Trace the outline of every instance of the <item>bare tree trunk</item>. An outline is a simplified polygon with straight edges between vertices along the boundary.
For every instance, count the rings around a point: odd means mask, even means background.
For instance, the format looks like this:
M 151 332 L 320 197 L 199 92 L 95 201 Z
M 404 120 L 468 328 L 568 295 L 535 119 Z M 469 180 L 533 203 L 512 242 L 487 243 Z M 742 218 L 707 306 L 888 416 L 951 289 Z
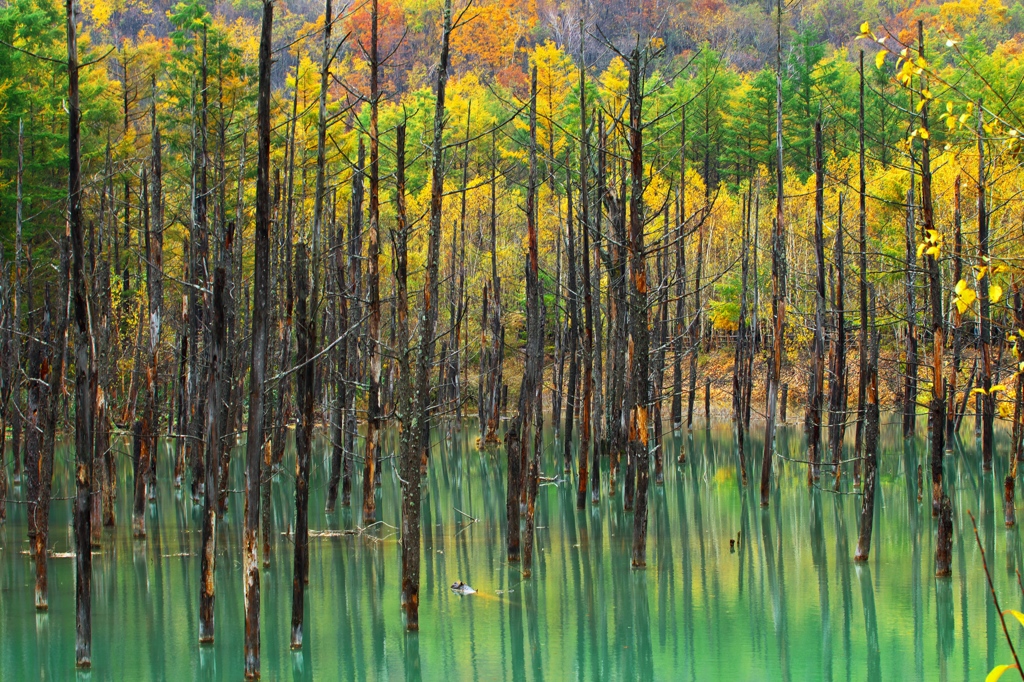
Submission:
M 438 265 L 440 245 L 444 170 L 443 139 L 445 119 L 445 100 L 449 63 L 449 48 L 452 29 L 451 0 L 445 0 L 443 15 L 443 29 L 437 73 L 433 127 L 431 168 L 431 187 L 426 270 L 420 326 L 421 334 L 416 369 L 414 403 L 409 424 L 407 440 L 403 440 L 403 460 L 406 464 L 405 493 L 403 501 L 402 566 L 402 592 L 406 615 L 406 626 L 409 631 L 418 631 L 420 541 L 419 506 L 420 467 L 425 463 L 430 444 L 429 394 L 430 370 L 434 359 L 436 326 L 438 314 Z M 404 170 L 399 194 L 404 195 Z M 420 452 L 420 464 L 415 461 L 417 448 Z
M 295 269 L 295 279 L 298 291 L 297 310 L 298 315 L 297 336 L 297 393 L 300 423 L 296 433 L 297 470 L 295 499 L 296 503 L 291 631 L 291 649 L 298 649 L 302 647 L 305 584 L 308 580 L 309 550 L 308 541 L 308 518 L 309 484 L 314 416 L 314 383 L 315 375 L 317 294 L 314 289 L 310 302 L 309 260 L 306 245 L 301 242 L 297 247 Z
M 368 328 L 368 358 L 370 371 L 368 393 L 366 444 L 364 452 L 363 491 L 363 525 L 376 521 L 375 484 L 380 475 L 378 468 L 380 461 L 381 415 L 380 392 L 381 366 L 379 256 L 379 154 L 378 109 L 379 92 L 378 81 L 378 0 L 371 0 L 370 92 L 370 177 L 368 263 L 368 283 L 369 305 Z
M 39 333 L 39 339 L 31 339 L 29 343 L 28 360 L 28 377 L 32 380 L 28 383 L 25 427 L 27 523 L 30 551 L 35 563 L 35 608 L 40 611 L 48 610 L 47 585 L 47 547 L 48 543 L 50 491 L 52 480 L 52 460 L 48 458 L 44 435 L 49 430 L 50 410 L 50 388 L 53 377 L 49 348 L 50 327 L 48 306 L 44 312 L 43 328 Z
M 807 480 L 810 487 L 819 478 L 822 449 L 822 407 L 823 397 L 825 314 L 826 298 L 823 225 L 824 221 L 824 161 L 823 157 L 821 121 L 819 116 L 814 125 L 815 149 L 815 221 L 814 244 L 816 271 L 814 336 L 810 370 L 811 382 L 808 399 L 808 455 L 809 463 Z
M 207 441 L 205 451 L 205 480 L 202 537 L 200 604 L 200 643 L 210 643 L 214 642 L 215 566 L 216 544 L 216 503 L 219 490 L 218 482 L 220 451 L 220 441 L 222 437 L 221 404 L 225 400 L 224 357 L 226 349 L 225 295 L 226 271 L 222 265 L 215 269 L 213 282 L 212 307 L 213 318 L 208 351 L 208 381 L 205 423 Z
M 842 459 L 845 430 L 847 401 L 846 358 L 845 282 L 844 233 L 843 211 L 845 195 L 840 195 L 838 221 L 834 250 L 835 266 L 837 277 L 833 306 L 835 322 L 835 338 L 833 342 L 833 361 L 830 373 L 829 427 L 830 443 L 836 485 L 838 486 L 842 471 Z
M 593 349 L 594 335 L 593 312 L 593 289 L 590 262 L 591 257 L 589 236 L 590 226 L 588 173 L 590 164 L 589 131 L 587 126 L 585 56 L 582 48 L 586 41 L 581 41 L 581 61 L 578 73 L 579 77 L 580 137 L 581 141 L 579 206 L 580 228 L 582 235 L 582 257 L 585 329 L 584 334 L 583 365 L 583 388 L 576 507 L 581 510 L 585 508 L 586 492 L 592 435 L 593 388 Z M 596 471 L 600 465 L 595 452 L 593 467 Z
M 747 365 L 748 341 L 748 306 L 747 291 L 749 280 L 750 223 L 751 199 L 748 191 L 745 214 L 743 220 L 743 227 L 741 247 L 741 275 L 740 304 L 734 367 L 734 419 L 736 423 L 737 441 L 737 448 L 740 464 L 742 486 L 748 485 L 748 475 L 745 448 L 746 425 L 744 417 L 745 409 L 745 391 L 746 383 L 745 374 Z
M 77 492 L 74 506 L 76 606 L 76 667 L 88 669 L 91 665 L 91 489 L 93 446 L 93 415 L 96 391 L 93 370 L 93 350 L 85 265 L 85 250 L 82 217 L 81 154 L 80 144 L 79 71 L 77 40 L 77 13 L 74 0 L 67 0 L 66 5 L 69 86 L 67 106 L 68 110 L 69 186 L 68 230 L 72 256 L 71 282 L 75 325 L 76 467 Z M 45 544 L 41 549 L 45 554 Z
M 519 560 L 519 499 L 525 489 L 528 516 L 523 551 L 523 577 L 529 577 L 532 572 L 532 527 L 530 516 L 533 500 L 532 491 L 536 457 L 531 458 L 527 473 L 522 471 L 522 464 L 527 461 L 528 439 L 533 409 L 541 409 L 537 396 L 541 393 L 542 344 L 539 280 L 537 213 L 536 208 L 537 180 L 537 143 L 536 134 L 537 112 L 537 70 L 534 66 L 531 78 L 531 97 L 529 113 L 530 144 L 529 151 L 529 169 L 526 202 L 527 236 L 526 281 L 527 330 L 526 366 L 520 388 L 518 412 L 507 430 L 506 439 L 509 462 L 508 494 L 506 508 L 508 519 L 508 559 L 510 563 Z
M 961 366 L 961 358 L 964 341 L 961 326 L 961 314 L 955 304 L 952 308 L 952 363 L 947 381 L 947 391 L 948 400 L 946 416 L 946 449 L 951 452 L 957 435 L 959 424 L 956 406 L 957 381 Z M 954 229 L 953 282 L 958 283 L 962 277 L 963 257 L 961 194 L 961 178 L 958 174 L 954 182 Z
M 777 0 L 776 113 L 776 213 L 772 246 L 773 305 L 774 319 L 772 360 L 770 365 L 767 397 L 765 431 L 760 488 L 760 502 L 762 507 L 768 507 L 770 498 L 772 462 L 774 450 L 776 412 L 778 405 L 778 393 L 781 377 L 786 306 L 786 265 L 784 216 L 783 113 L 782 65 L 782 2 Z
M 983 471 L 992 471 L 995 400 L 991 393 L 992 381 L 991 321 L 990 276 L 981 276 L 978 285 L 978 295 L 980 311 L 980 335 L 979 339 L 981 363 L 981 424 Z M 978 115 L 977 130 L 978 158 L 977 187 L 978 203 L 978 268 L 989 268 L 989 218 L 986 200 L 987 186 L 984 152 L 983 110 L 981 100 L 977 106 Z
M 945 332 L 942 301 L 943 297 L 938 251 L 930 253 L 926 249 L 925 260 L 928 269 L 932 335 L 932 393 L 929 405 L 928 427 L 930 438 L 932 487 L 932 516 L 940 515 L 943 495 L 943 459 L 945 452 L 945 399 L 942 360 Z M 934 240 L 935 230 L 932 194 L 932 173 L 930 165 L 930 137 L 927 133 L 929 126 L 928 118 L 929 106 L 925 99 L 920 111 L 921 127 L 926 133 L 921 135 L 921 190 L 923 227 L 927 240 Z M 919 21 L 918 25 L 920 58 L 924 59 L 923 23 Z
M 864 84 L 864 54 L 862 49 L 859 54 L 858 148 L 859 210 L 858 214 L 859 226 L 859 335 L 858 350 L 859 358 L 857 410 L 858 418 L 855 442 L 854 487 L 861 486 L 861 462 L 864 455 L 864 437 L 866 417 L 867 359 L 869 352 L 868 325 L 867 256 L 866 162 Z
M 260 677 L 260 628 L 259 624 L 260 576 L 257 561 L 257 540 L 260 505 L 259 493 L 261 458 L 264 435 L 264 389 L 267 359 L 269 284 L 270 190 L 269 174 L 270 154 L 270 90 L 273 16 L 273 1 L 264 0 L 259 53 L 259 69 L 257 131 L 258 144 L 257 161 L 256 218 L 254 246 L 252 337 L 245 480 L 245 500 L 242 562 L 245 609 L 244 674 L 248 680 Z
M 569 375 L 566 390 L 565 417 L 563 439 L 564 472 L 568 473 L 572 468 L 573 423 L 576 407 L 576 388 L 579 370 L 577 348 L 577 342 L 580 332 L 579 307 L 577 285 L 575 236 L 573 223 L 574 219 L 573 214 L 570 165 L 570 160 L 567 153 L 566 166 L 567 228 L 567 314 L 569 325 L 563 332 L 563 345 L 567 344 L 567 352 L 569 360 Z
M 878 371 L 879 334 L 874 322 L 875 299 L 872 294 L 870 325 L 873 329 L 869 343 L 866 374 L 866 407 L 864 431 L 864 451 L 865 472 L 859 533 L 857 548 L 854 559 L 858 562 L 866 562 L 869 557 L 872 535 L 874 512 L 874 500 L 877 483 L 877 455 L 879 428 Z
M 629 454 L 636 466 L 636 491 L 632 551 L 632 566 L 639 569 L 646 567 L 647 513 L 649 470 L 649 457 L 648 402 L 650 394 L 650 367 L 648 315 L 648 288 L 644 247 L 644 214 L 643 123 L 642 119 L 643 91 L 646 70 L 639 49 L 634 49 L 630 61 L 629 98 L 629 137 L 631 194 L 628 249 L 630 274 L 630 318 L 629 341 L 632 357 L 630 372 L 634 375 L 629 430 Z
M 905 366 L 903 396 L 903 413 L 902 417 L 903 435 L 904 439 L 913 437 L 916 426 L 918 354 L 918 343 L 916 297 L 915 230 L 914 203 L 915 199 L 914 184 L 915 173 L 911 171 L 911 187 L 906 196 L 907 212 L 905 227 L 906 268 L 905 283 L 907 301 L 906 308 L 907 326 L 905 344 Z

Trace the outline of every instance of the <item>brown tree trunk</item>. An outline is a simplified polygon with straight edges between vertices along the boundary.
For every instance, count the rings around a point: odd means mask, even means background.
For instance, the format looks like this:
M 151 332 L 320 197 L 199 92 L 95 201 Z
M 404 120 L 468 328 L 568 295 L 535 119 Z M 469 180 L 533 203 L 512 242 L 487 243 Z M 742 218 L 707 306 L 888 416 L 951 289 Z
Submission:
M 594 336 L 593 313 L 593 292 L 590 263 L 591 255 L 590 249 L 589 194 L 588 175 L 590 162 L 589 131 L 587 127 L 585 57 L 583 50 L 584 40 L 581 44 L 581 63 L 578 72 L 579 76 L 580 136 L 581 142 L 579 207 L 580 229 L 582 236 L 582 252 L 584 307 L 583 392 L 582 403 L 576 508 L 581 510 L 585 508 L 588 472 L 592 434 L 593 386 L 593 346 Z M 596 471 L 599 463 L 595 453 L 593 466 Z
M 770 499 L 772 462 L 774 450 L 776 412 L 778 405 L 778 385 L 781 379 L 786 303 L 785 297 L 786 282 L 784 213 L 783 209 L 784 203 L 783 124 L 782 53 L 782 1 L 778 0 L 776 34 L 777 41 L 776 86 L 776 211 L 772 250 L 773 310 L 774 314 L 773 351 L 769 372 L 764 443 L 760 488 L 760 505 L 767 508 Z M 785 413 L 785 396 L 783 402 L 783 416 Z
M 877 483 L 877 456 L 879 429 L 878 371 L 879 336 L 877 328 L 874 324 L 874 313 L 875 301 L 872 295 L 872 310 L 870 324 L 872 328 L 871 338 L 869 342 L 866 369 L 866 406 L 864 432 L 864 453 L 865 473 L 857 550 L 854 559 L 859 562 L 866 562 L 869 557 L 872 536 L 874 513 L 874 500 Z
M 981 403 L 981 428 L 983 471 L 992 471 L 995 400 L 991 393 L 992 381 L 991 319 L 990 284 L 991 276 L 981 276 L 978 285 L 978 294 L 980 313 L 980 334 L 979 339 L 981 363 L 980 399 Z M 983 113 L 982 101 L 977 103 L 978 119 L 977 126 L 978 162 L 977 182 L 978 208 L 978 268 L 989 268 L 989 218 L 987 206 L 987 188 L 986 171 L 984 162 Z
M 295 269 L 295 280 L 297 284 L 297 394 L 300 422 L 296 433 L 297 471 L 295 496 L 296 504 L 291 631 L 291 649 L 298 649 L 302 647 L 305 584 L 308 580 L 309 550 L 308 543 L 308 516 L 309 484 L 314 416 L 314 383 L 315 375 L 317 294 L 314 290 L 310 303 L 309 261 L 306 245 L 301 242 L 297 247 Z
M 829 403 L 829 434 L 836 485 L 838 486 L 842 471 L 842 457 L 845 432 L 847 399 L 846 359 L 845 280 L 843 207 L 845 195 L 839 195 L 839 205 L 838 222 L 834 249 L 835 265 L 837 276 L 833 307 L 834 313 L 835 337 L 833 341 L 832 364 L 829 383 L 830 396 Z
M 815 153 L 815 202 L 814 247 L 816 268 L 814 333 L 809 374 L 811 378 L 808 400 L 808 455 L 809 465 L 807 475 L 808 486 L 812 486 L 819 477 L 822 458 L 822 414 L 824 369 L 825 321 L 826 296 L 823 225 L 824 221 L 824 165 L 821 121 L 819 116 L 814 125 Z
M 639 49 L 634 49 L 630 59 L 629 100 L 629 137 L 631 194 L 628 249 L 630 274 L 630 318 L 629 341 L 633 363 L 629 370 L 633 375 L 633 385 L 629 429 L 629 454 L 636 466 L 636 491 L 632 551 L 632 566 L 639 569 L 646 567 L 647 515 L 649 468 L 649 455 L 648 402 L 650 395 L 650 367 L 648 315 L 648 289 L 644 245 L 644 214 L 643 123 L 642 118 L 643 88 L 646 77 L 646 65 Z
M 406 615 L 406 628 L 411 631 L 418 631 L 420 540 L 419 517 L 419 500 L 420 470 L 415 461 L 415 449 L 420 451 L 420 466 L 425 464 L 430 442 L 429 395 L 430 371 L 434 359 L 436 326 L 438 314 L 438 265 L 440 245 L 444 170 L 443 139 L 446 111 L 445 98 L 448 75 L 450 38 L 452 29 L 451 0 L 445 0 L 443 15 L 443 29 L 437 73 L 432 144 L 430 205 L 427 241 L 427 255 L 423 301 L 420 324 L 421 335 L 416 368 L 414 401 L 403 459 L 407 467 L 406 490 L 403 499 L 403 511 L 402 592 Z M 404 194 L 404 178 L 399 195 Z
M 259 69 L 257 127 L 258 148 L 257 159 L 256 219 L 254 241 L 252 336 L 245 480 L 245 500 L 242 561 L 245 609 L 244 673 L 247 680 L 260 677 L 260 627 L 259 623 L 260 577 L 257 561 L 257 537 L 260 514 L 259 488 L 264 425 L 264 384 L 266 380 L 266 369 L 268 330 L 267 309 L 269 302 L 270 190 L 269 176 L 270 152 L 270 89 L 273 24 L 273 2 L 264 0 L 259 51 Z
M 855 441 L 854 482 L 855 487 L 861 485 L 861 461 L 864 455 L 864 437 L 866 414 L 867 358 L 869 351 L 868 327 L 867 264 L 866 153 L 865 136 L 864 73 L 864 55 L 861 49 L 859 58 L 858 150 L 859 206 L 858 216 L 859 226 L 859 272 L 858 276 L 859 314 L 859 368 L 857 413 L 858 417 Z
M 226 346 L 225 299 L 226 273 L 224 267 L 220 265 L 214 272 L 212 299 L 213 318 L 208 351 L 208 380 L 205 425 L 207 440 L 205 451 L 205 481 L 203 510 L 199 624 L 199 643 L 210 643 L 214 641 L 215 566 L 216 544 L 216 502 L 219 491 L 218 481 L 220 452 L 220 441 L 222 437 L 221 404 L 225 398 L 224 370 Z
M 91 665 L 91 528 L 93 437 L 93 417 L 96 389 L 93 361 L 94 353 L 88 307 L 88 286 L 85 269 L 85 253 L 82 212 L 79 86 L 78 77 L 77 18 L 74 0 L 67 0 L 66 5 L 69 86 L 67 106 L 68 112 L 69 186 L 68 230 L 72 258 L 71 281 L 75 327 L 76 465 L 76 496 L 74 505 L 76 625 L 76 667 L 88 669 Z M 40 549 L 45 554 L 45 545 Z
M 378 468 L 380 461 L 381 415 L 380 392 L 381 366 L 379 256 L 379 154 L 378 109 L 379 94 L 378 79 L 378 0 L 371 0 L 370 87 L 370 179 L 368 250 L 368 286 L 369 304 L 368 327 L 368 347 L 369 377 L 366 438 L 364 453 L 363 488 L 363 525 L 376 521 L 375 485 L 380 475 Z

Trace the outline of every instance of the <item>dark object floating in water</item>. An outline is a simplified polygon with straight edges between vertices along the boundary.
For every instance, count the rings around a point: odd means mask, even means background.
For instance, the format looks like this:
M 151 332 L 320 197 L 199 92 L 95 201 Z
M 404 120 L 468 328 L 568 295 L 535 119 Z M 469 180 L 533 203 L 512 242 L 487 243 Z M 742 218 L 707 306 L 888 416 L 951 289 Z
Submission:
M 456 582 L 451 585 L 451 590 L 456 593 L 462 595 L 466 595 L 475 594 L 476 590 L 471 587 L 460 580 Z

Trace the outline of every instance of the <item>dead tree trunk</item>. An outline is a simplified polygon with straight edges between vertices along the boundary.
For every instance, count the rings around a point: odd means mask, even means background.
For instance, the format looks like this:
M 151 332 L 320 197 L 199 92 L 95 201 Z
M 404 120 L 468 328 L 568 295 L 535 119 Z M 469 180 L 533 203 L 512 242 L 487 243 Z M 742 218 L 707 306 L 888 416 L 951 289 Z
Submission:
M 922 105 L 920 114 L 921 130 L 925 131 L 921 136 L 921 207 L 926 248 L 924 253 L 929 279 L 929 295 L 931 312 L 932 362 L 932 388 L 929 406 L 928 428 L 930 437 L 932 488 L 932 516 L 940 515 L 943 495 L 943 459 L 945 452 L 945 402 L 942 360 L 945 332 L 942 301 L 943 295 L 939 263 L 938 234 L 935 230 L 932 191 L 932 173 L 930 165 L 930 142 L 928 114 L 930 105 L 926 99 Z M 924 59 L 923 24 L 919 21 L 919 56 Z
M 569 473 L 572 468 L 573 422 L 576 410 L 576 388 L 579 378 L 579 369 L 577 347 L 577 342 L 580 332 L 580 321 L 577 283 L 575 238 L 570 167 L 570 160 L 567 153 L 566 166 L 567 228 L 567 307 L 568 327 L 563 330 L 563 345 L 567 345 L 566 351 L 569 359 L 569 374 L 566 389 L 565 418 L 563 434 L 563 448 L 564 472 Z
M 815 289 L 815 319 L 810 372 L 811 380 L 808 399 L 808 457 L 809 463 L 807 479 L 809 487 L 819 478 L 822 449 L 822 406 L 823 398 L 826 290 L 825 277 L 823 225 L 824 221 L 824 166 L 821 121 L 819 116 L 814 125 L 815 151 L 815 221 L 814 244 L 816 270 Z
M 835 334 L 833 341 L 832 364 L 830 371 L 829 390 L 829 434 L 836 485 L 838 486 L 842 471 L 842 457 L 845 432 L 847 399 L 846 329 L 845 310 L 845 282 L 844 225 L 843 216 L 845 194 L 839 196 L 839 209 L 834 250 L 835 268 L 837 277 L 833 303 Z
M 861 461 L 864 455 L 864 437 L 866 414 L 867 360 L 869 352 L 868 326 L 867 261 L 866 159 L 865 132 L 864 76 L 864 55 L 861 49 L 859 56 L 858 152 L 859 204 L 858 220 L 859 224 L 859 273 L 858 277 L 859 313 L 859 370 L 857 406 L 858 421 L 855 441 L 854 486 L 861 486 Z
M 379 253 L 379 154 L 378 109 L 379 94 L 378 77 L 379 64 L 378 55 L 378 0 L 371 0 L 370 89 L 370 179 L 368 251 L 367 255 L 369 308 L 368 323 L 368 349 L 369 377 L 366 436 L 364 455 L 363 486 L 363 525 L 376 521 L 376 508 L 375 485 L 379 476 L 381 425 L 382 420 L 380 394 L 381 367 Z
M 298 297 L 297 302 L 297 393 L 300 423 L 296 433 L 297 470 L 295 498 L 296 504 L 291 631 L 291 649 L 301 649 L 303 641 L 303 621 L 305 584 L 308 579 L 309 551 L 308 542 L 308 516 L 309 484 L 314 416 L 314 392 L 316 341 L 316 323 L 317 295 L 314 291 L 310 302 L 309 260 L 305 244 L 301 243 L 297 246 L 295 270 Z
M 536 134 L 537 112 L 537 74 L 534 66 L 531 79 L 531 96 L 529 112 L 529 170 L 526 201 L 527 239 L 526 276 L 527 364 L 521 381 L 517 414 L 510 424 L 506 433 L 506 446 L 508 458 L 508 474 L 506 508 L 507 520 L 507 559 L 511 563 L 520 561 L 520 498 L 523 492 L 524 474 L 522 467 L 531 422 L 530 417 L 533 405 L 537 378 L 535 374 L 538 368 L 534 339 L 538 338 L 539 296 L 537 235 L 536 216 L 537 167 Z
M 915 229 L 914 204 L 915 198 L 914 183 L 915 173 L 911 171 L 911 187 L 906 196 L 907 214 L 905 225 L 906 268 L 905 279 L 906 305 L 905 371 L 904 376 L 902 416 L 903 436 L 906 439 L 914 436 L 916 425 L 918 353 L 918 343 L 916 299 Z
M 877 483 L 877 454 L 879 430 L 878 367 L 879 339 L 878 330 L 874 323 L 874 314 L 875 302 L 872 294 L 871 311 L 871 320 L 872 334 L 869 343 L 866 370 L 866 408 L 864 430 L 864 451 L 865 472 L 859 533 L 857 548 L 854 560 L 860 562 L 866 562 L 869 557 L 872 535 L 874 512 L 874 500 Z
M 205 451 L 205 476 L 202 541 L 200 601 L 200 643 L 212 643 L 214 639 L 214 619 L 215 585 L 214 577 L 216 546 L 216 504 L 219 488 L 217 484 L 220 461 L 220 441 L 222 437 L 221 404 L 225 398 L 225 380 L 223 375 L 226 347 L 225 298 L 226 272 L 222 265 L 214 271 L 212 299 L 212 311 L 213 315 L 208 354 L 207 374 L 208 378 L 205 424 L 207 440 Z
M 28 538 L 35 565 L 35 608 L 40 611 L 48 610 L 47 585 L 47 556 L 50 492 L 52 477 L 52 460 L 47 457 L 44 434 L 49 430 L 50 408 L 50 388 L 53 375 L 49 349 L 50 325 L 48 307 L 44 312 L 43 324 L 38 339 L 31 339 L 29 343 L 28 360 L 28 382 L 25 431 L 25 460 Z
M 579 70 L 580 114 L 580 137 L 581 141 L 579 206 L 580 228 L 582 235 L 582 257 L 585 329 L 584 334 L 583 365 L 583 385 L 577 491 L 576 508 L 585 509 L 586 492 L 592 435 L 593 385 L 593 292 L 590 262 L 591 255 L 590 251 L 589 194 L 588 175 L 590 162 L 589 133 L 587 121 L 586 98 L 585 54 L 581 53 L 581 62 Z M 596 454 L 593 459 L 595 471 L 599 465 Z
M 89 668 L 91 664 L 91 490 L 93 447 L 93 414 L 95 398 L 95 377 L 93 373 L 93 350 L 85 264 L 85 251 L 82 218 L 81 154 L 80 141 L 79 72 L 77 40 L 77 12 L 74 0 L 66 0 L 68 64 L 68 142 L 69 156 L 68 231 L 72 256 L 71 281 L 75 327 L 76 465 L 77 492 L 74 506 L 76 609 L 76 667 Z
M 992 384 L 992 373 L 990 276 L 985 276 L 989 271 L 989 219 L 987 205 L 987 184 L 984 154 L 983 103 L 979 101 L 977 107 L 978 114 L 977 129 L 978 161 L 977 181 L 978 209 L 978 265 L 982 275 L 978 283 L 978 294 L 980 313 L 980 334 L 979 339 L 981 362 L 981 426 L 983 471 L 992 471 L 995 401 L 991 392 Z
M 264 385 L 266 377 L 269 290 L 270 198 L 269 168 L 270 162 L 270 89 L 273 22 L 273 1 L 264 0 L 259 51 L 259 67 L 257 127 L 258 148 L 257 157 L 256 219 L 254 241 L 252 334 L 245 481 L 245 499 L 242 564 L 245 608 L 244 673 L 247 680 L 260 677 L 260 627 L 259 623 L 260 577 L 257 561 L 257 538 L 260 515 L 259 485 L 264 433 Z
M 403 499 L 402 580 L 407 630 L 418 631 L 420 533 L 419 524 L 419 504 L 420 466 L 425 464 L 430 445 L 430 371 L 434 359 L 436 326 L 438 314 L 438 266 L 441 230 L 444 167 L 443 140 L 446 107 L 445 100 L 449 63 L 449 48 L 452 29 L 451 0 L 445 0 L 442 37 L 437 73 L 433 127 L 431 170 L 431 185 L 426 270 L 420 325 L 421 335 L 416 369 L 414 402 L 403 460 L 407 463 L 406 494 Z M 420 465 L 414 462 L 417 448 L 420 453 Z
M 633 529 L 632 566 L 638 568 L 646 567 L 647 513 L 649 470 L 649 455 L 648 402 L 650 394 L 650 367 L 648 313 L 648 289 L 644 245 L 644 209 L 643 128 L 642 113 L 645 64 L 638 49 L 634 49 L 630 61 L 629 98 L 629 137 L 631 194 L 628 249 L 630 276 L 630 318 L 629 341 L 633 387 L 629 429 L 629 454 L 636 466 L 636 492 Z
M 774 319 L 772 358 L 769 371 L 764 444 L 760 488 L 760 502 L 762 507 L 768 507 L 770 498 L 772 461 L 774 450 L 776 412 L 778 405 L 778 394 L 781 377 L 786 306 L 785 294 L 786 284 L 786 265 L 784 219 L 784 178 L 783 145 L 782 30 L 782 1 L 778 0 L 776 32 L 777 44 L 776 81 L 776 213 L 772 246 L 773 305 Z

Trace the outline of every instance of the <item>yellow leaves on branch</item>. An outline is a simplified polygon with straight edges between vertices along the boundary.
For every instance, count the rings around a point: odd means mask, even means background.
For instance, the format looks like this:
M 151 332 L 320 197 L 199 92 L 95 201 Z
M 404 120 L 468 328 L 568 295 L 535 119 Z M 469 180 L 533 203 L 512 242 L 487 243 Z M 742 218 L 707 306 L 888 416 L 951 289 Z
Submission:
M 917 258 L 921 258 L 923 254 L 929 256 L 938 260 L 941 254 L 941 248 L 943 241 L 943 236 L 937 230 L 929 229 L 926 235 L 925 240 L 918 244 L 917 251 Z
M 973 303 L 977 297 L 975 291 L 969 288 L 965 280 L 961 279 L 956 285 L 954 291 L 954 302 L 961 316 Z

